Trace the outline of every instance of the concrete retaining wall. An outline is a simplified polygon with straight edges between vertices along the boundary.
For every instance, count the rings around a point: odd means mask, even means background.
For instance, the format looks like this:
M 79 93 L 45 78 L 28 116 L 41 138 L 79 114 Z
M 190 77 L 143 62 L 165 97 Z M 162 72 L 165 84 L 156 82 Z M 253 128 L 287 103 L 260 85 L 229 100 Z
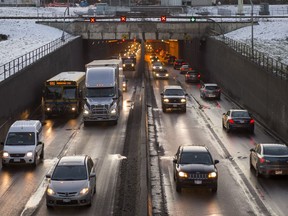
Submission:
M 29 118 L 29 117 L 34 109 L 41 104 L 41 100 L 43 85 L 46 80 L 63 71 L 74 70 L 79 70 L 84 71 L 84 67 L 82 47 L 82 38 L 78 38 L 58 49 L 54 52 L 44 57 L 38 61 L 0 83 L 0 99 L 1 103 L 0 110 L 0 141 L 2 141 L 10 124 L 17 119 L 22 119 Z
M 288 82 L 277 77 L 261 68 L 257 65 L 251 62 L 221 42 L 212 38 L 208 38 L 205 45 L 201 47 L 199 41 L 192 43 L 189 47 L 185 46 L 185 56 L 187 56 L 191 59 L 195 58 L 199 60 L 198 66 L 204 65 L 202 72 L 206 81 L 214 82 L 218 83 L 231 98 L 253 113 L 257 120 L 261 121 L 265 126 L 273 131 L 288 143 L 288 125 L 287 121 L 288 117 Z M 192 52 L 191 50 L 198 46 L 199 53 L 195 50 Z M 200 55 L 196 57 L 195 55 Z

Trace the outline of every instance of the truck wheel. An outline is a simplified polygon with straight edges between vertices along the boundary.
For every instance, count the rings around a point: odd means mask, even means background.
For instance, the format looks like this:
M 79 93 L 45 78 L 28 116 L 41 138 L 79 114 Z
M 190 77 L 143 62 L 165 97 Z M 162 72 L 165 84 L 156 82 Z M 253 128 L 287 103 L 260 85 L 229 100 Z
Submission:
M 44 145 L 42 151 L 40 155 L 40 159 L 43 160 L 44 158 Z

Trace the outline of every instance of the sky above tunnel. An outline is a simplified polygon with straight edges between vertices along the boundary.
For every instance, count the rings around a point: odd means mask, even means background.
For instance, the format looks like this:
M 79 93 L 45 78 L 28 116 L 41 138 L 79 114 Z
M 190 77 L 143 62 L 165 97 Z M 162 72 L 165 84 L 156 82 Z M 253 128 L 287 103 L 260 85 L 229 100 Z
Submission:
M 0 21 L 0 34 L 8 35 L 8 39 L 0 41 L 0 66 L 16 58 L 25 54 L 61 37 L 63 32 L 61 30 L 34 23 L 38 20 L 3 19 L 2 19 Z M 288 65 L 288 25 L 287 19 L 282 19 L 256 19 L 260 24 L 253 27 L 254 37 L 254 47 L 258 50 L 267 53 L 272 57 Z M 8 16 L 12 17 L 23 16 L 34 16 L 38 17 L 45 16 L 49 16 L 53 17 L 58 16 L 63 16 L 64 12 L 66 8 L 47 7 L 43 8 L 39 7 L 0 7 L 0 16 Z M 238 9 L 236 5 L 222 5 L 215 7 L 194 7 L 189 9 L 185 15 L 192 15 L 204 13 L 208 13 L 212 15 L 217 15 L 221 9 L 232 14 L 236 13 Z M 251 44 L 251 27 L 249 26 L 229 33 L 224 36 L 249 44 Z M 270 15 L 288 15 L 288 5 L 270 5 Z M 74 7 L 69 9 L 69 15 L 75 15 L 75 12 L 87 12 L 88 8 Z M 249 17 L 251 13 L 251 5 L 244 5 L 243 12 Z M 254 12 L 256 15 L 259 11 L 259 6 L 254 5 Z

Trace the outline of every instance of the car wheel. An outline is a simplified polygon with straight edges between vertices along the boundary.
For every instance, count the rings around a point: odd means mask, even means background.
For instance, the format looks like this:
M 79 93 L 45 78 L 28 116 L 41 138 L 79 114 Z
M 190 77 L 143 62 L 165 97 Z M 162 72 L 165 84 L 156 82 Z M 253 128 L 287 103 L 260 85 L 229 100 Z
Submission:
M 52 209 L 53 206 L 49 205 L 47 201 L 46 203 L 46 207 L 49 209 Z
M 222 128 L 225 129 L 224 120 L 222 120 Z
M 7 164 L 6 164 L 2 162 L 2 169 L 3 169 L 7 168 Z
M 231 125 L 227 124 L 226 129 L 227 133 L 229 133 L 231 131 L 230 126 Z
M 254 128 L 252 128 L 249 130 L 250 134 L 254 134 Z
M 185 106 L 182 110 L 185 114 L 186 112 L 186 108 Z
M 211 189 L 212 193 L 216 193 L 217 192 L 218 186 L 217 185 L 212 188 Z
M 260 173 L 258 168 L 256 164 L 255 172 L 255 176 L 258 178 L 262 177 L 261 176 L 261 173 Z
M 32 162 L 32 167 L 35 168 L 36 168 L 37 164 L 37 157 L 35 153 L 33 164 Z
M 180 184 L 176 182 L 176 192 L 181 193 L 182 189 L 181 185 Z
M 43 160 L 44 158 L 44 144 L 43 147 L 42 151 L 40 155 L 40 159 Z
M 251 155 L 250 157 L 249 163 L 250 165 L 250 170 L 254 169 L 254 168 L 251 161 Z
M 164 113 L 167 111 L 165 107 L 163 107 L 162 110 Z

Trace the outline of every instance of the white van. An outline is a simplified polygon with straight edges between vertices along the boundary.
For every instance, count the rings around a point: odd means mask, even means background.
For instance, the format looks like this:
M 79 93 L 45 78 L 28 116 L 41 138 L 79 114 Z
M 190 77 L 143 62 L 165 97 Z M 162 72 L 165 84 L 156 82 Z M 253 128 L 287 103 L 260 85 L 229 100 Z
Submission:
M 30 164 L 36 167 L 38 158 L 43 159 L 44 157 L 44 144 L 42 141 L 42 123 L 38 120 L 20 120 L 13 123 L 10 128 L 4 143 L 0 143 L 5 146 L 3 148 L 2 163 L 2 167 L 4 167 L 8 164 Z

